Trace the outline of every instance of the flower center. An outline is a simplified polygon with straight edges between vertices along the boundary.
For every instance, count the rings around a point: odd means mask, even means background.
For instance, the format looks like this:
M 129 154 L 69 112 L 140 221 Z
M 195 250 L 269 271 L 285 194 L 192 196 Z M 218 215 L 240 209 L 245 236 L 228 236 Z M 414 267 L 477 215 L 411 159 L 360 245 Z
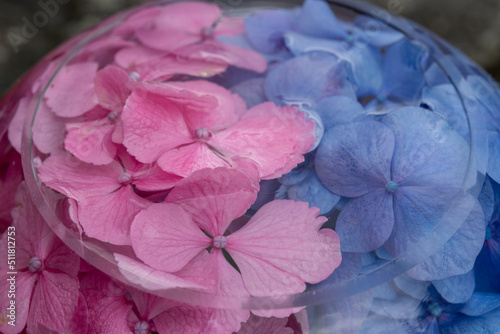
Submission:
M 140 74 L 134 71 L 128 74 L 129 78 L 133 80 L 134 81 L 139 81 L 141 77 Z
M 382 103 L 386 101 L 388 97 L 385 93 L 381 93 L 377 95 L 376 99 L 380 102 Z
M 113 121 L 116 120 L 117 116 L 118 117 L 117 113 L 112 111 L 113 112 L 111 112 L 107 115 L 108 119 Z
M 126 173 L 121 173 L 118 178 L 118 181 L 123 185 L 129 184 L 131 182 L 132 178 L 130 174 L 125 172 Z
M 399 189 L 399 188 L 398 184 L 392 181 L 389 181 L 385 186 L 386 190 L 390 193 L 393 193 Z
M 434 302 L 430 304 L 429 304 L 427 308 L 427 310 L 431 315 L 435 317 L 439 317 L 442 314 L 443 310 L 441 306 L 438 302 Z
M 486 229 L 485 240 L 490 240 L 492 237 L 492 232 L 490 226 L 486 226 Z
M 227 245 L 227 237 L 225 236 L 215 236 L 213 240 L 213 246 L 221 249 L 226 247 Z
M 41 270 L 42 266 L 42 260 L 39 258 L 35 256 L 36 257 L 32 257 L 29 262 L 29 270 L 32 272 L 37 272 Z
M 208 140 L 211 136 L 211 134 L 209 130 L 205 128 L 199 128 L 195 131 L 194 135 L 195 139 L 200 141 L 204 141 Z
M 146 321 L 140 321 L 136 323 L 134 327 L 134 333 L 137 334 L 145 334 L 149 333 L 150 326 L 148 322 Z

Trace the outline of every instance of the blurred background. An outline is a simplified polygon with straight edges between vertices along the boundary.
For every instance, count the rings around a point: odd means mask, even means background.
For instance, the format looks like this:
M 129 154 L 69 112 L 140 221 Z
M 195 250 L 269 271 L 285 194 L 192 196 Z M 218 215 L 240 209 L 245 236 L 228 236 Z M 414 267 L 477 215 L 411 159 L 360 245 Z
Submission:
M 0 5 L 0 97 L 14 81 L 52 49 L 67 39 L 118 11 L 146 2 L 146 0 L 1 0 Z M 403 15 L 435 32 L 463 51 L 487 70 L 498 80 L 500 80 L 500 0 L 366 0 L 394 13 Z M 21 30 L 26 21 L 39 23 L 38 31 L 31 31 L 33 36 L 28 39 L 22 37 Z M 222 2 L 232 3 L 251 0 L 214 0 L 215 3 Z M 38 14 L 44 9 L 49 15 Z M 57 2 L 57 9 L 49 4 Z

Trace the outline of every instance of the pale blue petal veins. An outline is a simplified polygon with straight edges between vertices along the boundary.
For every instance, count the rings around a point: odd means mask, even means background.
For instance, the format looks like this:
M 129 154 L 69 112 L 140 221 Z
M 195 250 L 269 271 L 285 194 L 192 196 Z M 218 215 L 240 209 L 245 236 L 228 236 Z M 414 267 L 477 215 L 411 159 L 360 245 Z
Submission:
M 475 288 L 475 284 L 474 271 L 472 270 L 466 274 L 454 276 L 441 280 L 433 280 L 432 283 L 436 289 L 445 300 L 451 303 L 455 304 L 459 304 L 467 302 L 473 294 Z
M 266 11 L 262 11 L 247 17 L 245 20 L 245 27 L 246 35 L 251 45 L 258 51 L 268 54 L 274 54 L 285 50 L 285 45 L 283 39 L 283 34 L 288 31 L 294 30 L 297 20 L 297 15 L 295 12 L 287 10 L 270 10 Z
M 485 230 L 484 219 L 484 214 L 478 201 L 470 214 L 456 233 L 445 243 L 444 247 L 437 251 L 432 256 L 422 263 L 411 269 L 407 272 L 410 277 L 421 280 L 439 280 L 458 275 L 462 275 L 472 270 L 475 260 L 481 249 L 484 241 Z
M 304 181 L 289 187 L 287 192 L 289 200 L 302 201 L 308 202 L 312 206 L 320 209 L 320 214 L 325 214 L 329 212 L 333 209 L 340 199 L 340 196 L 334 194 L 322 185 L 315 172 L 311 171 L 308 176 Z
M 408 39 L 403 40 L 388 47 L 386 51 L 384 62 L 384 83 L 382 87 L 382 92 L 391 97 L 403 101 L 414 101 L 420 97 L 421 90 L 424 85 L 424 66 L 429 56 L 427 48 L 421 44 L 412 41 Z
M 297 30 L 301 33 L 312 36 L 323 38 L 345 38 L 347 34 L 342 27 L 340 23 L 335 16 L 327 2 L 320 0 L 306 0 L 302 7 L 300 16 L 298 19 Z
M 388 114 L 382 121 L 395 132 L 396 142 L 392 164 L 392 176 L 394 181 L 399 183 L 403 186 L 427 186 L 448 189 L 452 192 L 460 189 L 466 175 L 470 156 L 469 146 L 461 136 L 449 126 L 447 122 L 439 116 L 420 108 L 410 107 L 405 107 Z
M 359 15 L 354 19 L 354 23 L 360 30 L 359 34 L 362 35 L 362 40 L 366 42 L 367 44 L 381 48 L 386 47 L 399 41 L 404 38 L 404 34 L 390 27 L 379 20 L 368 16 L 363 15 Z
M 350 73 L 350 69 L 345 62 L 339 61 L 335 56 L 322 52 L 313 52 L 302 56 L 296 57 L 283 63 L 278 66 L 268 74 L 264 87 L 266 95 L 270 101 L 272 101 L 279 105 L 302 105 L 313 106 L 315 102 L 326 97 L 336 95 L 355 96 L 352 86 L 349 80 Z
M 420 106 L 428 109 L 439 115 L 449 123 L 453 129 L 457 131 L 464 139 L 469 140 L 469 129 L 465 111 L 460 97 L 454 86 L 450 84 L 445 84 L 437 86 L 431 88 L 425 87 L 422 93 L 422 100 Z
M 385 189 L 386 184 L 390 180 L 390 165 L 395 143 L 393 132 L 386 126 L 378 122 L 368 121 L 342 125 L 332 128 L 327 131 L 316 153 L 315 166 L 317 174 L 322 183 L 332 192 L 341 196 L 350 197 L 357 197 L 375 190 Z
M 340 240 L 342 251 L 353 252 L 365 252 L 374 250 L 381 246 L 389 237 L 393 228 L 394 219 L 393 212 L 393 201 L 392 196 L 384 188 L 372 191 L 357 198 L 352 199 L 347 204 L 340 214 L 337 221 L 335 230 Z
M 323 99 L 318 102 L 315 108 L 323 123 L 325 129 L 328 129 L 338 125 L 348 124 L 355 121 L 370 120 L 371 118 L 367 116 L 363 107 L 358 101 L 349 97 L 341 96 L 336 96 Z

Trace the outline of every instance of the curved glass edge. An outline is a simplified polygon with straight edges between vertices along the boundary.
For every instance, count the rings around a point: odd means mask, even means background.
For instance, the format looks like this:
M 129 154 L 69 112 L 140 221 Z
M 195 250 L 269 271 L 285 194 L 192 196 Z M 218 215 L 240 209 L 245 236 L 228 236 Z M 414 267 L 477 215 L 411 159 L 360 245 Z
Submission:
M 75 233 L 62 224 L 54 213 L 54 209 L 46 200 L 46 194 L 37 179 L 33 164 L 33 146 L 31 145 L 33 121 L 39 106 L 33 111 L 31 117 L 27 117 L 23 133 L 22 146 L 22 161 L 27 183 L 33 199 L 45 219 L 57 235 L 75 252 L 94 266 L 126 284 L 169 299 L 197 305 L 220 308 L 271 309 L 328 303 L 333 298 L 346 298 L 370 289 L 398 276 L 424 260 L 443 245 L 458 229 L 473 207 L 467 204 L 467 195 L 478 196 L 485 175 L 480 173 L 477 177 L 476 187 L 467 190 L 464 186 L 449 210 L 428 236 L 440 235 L 441 242 L 435 242 L 437 238 L 423 238 L 401 256 L 370 272 L 359 276 L 352 280 L 322 287 L 313 287 L 300 294 L 284 296 L 256 297 L 246 297 L 216 296 L 194 291 L 179 290 L 167 290 L 147 291 L 139 284 L 132 283 L 123 276 L 124 268 L 119 268 L 113 254 L 98 245 L 83 243 Z M 416 32 L 414 24 L 378 8 L 358 1 L 333 0 L 328 3 L 341 6 L 378 19 L 396 29 L 403 31 L 408 37 L 428 44 L 432 35 Z M 464 103 L 469 123 L 471 149 L 468 169 L 468 173 L 475 173 L 476 168 L 474 156 L 485 143 L 475 130 L 474 125 L 479 116 L 471 106 Z M 119 18 L 115 16 L 112 24 L 88 36 L 74 46 L 75 50 L 71 53 L 52 77 L 51 81 L 60 69 L 87 43 L 106 33 L 127 16 L 146 7 L 171 2 L 171 1 L 154 2 L 121 14 Z M 463 77 L 459 69 L 447 59 L 445 54 L 438 48 L 433 49 L 433 58 L 449 76 L 450 80 L 457 89 Z M 297 5 L 288 3 L 287 6 Z M 424 35 L 428 39 L 421 39 Z

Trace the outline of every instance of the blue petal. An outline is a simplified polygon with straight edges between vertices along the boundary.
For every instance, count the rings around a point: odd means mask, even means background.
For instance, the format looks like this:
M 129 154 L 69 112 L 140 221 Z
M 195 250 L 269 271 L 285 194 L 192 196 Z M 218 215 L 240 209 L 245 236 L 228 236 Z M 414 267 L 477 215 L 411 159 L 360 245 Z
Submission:
M 399 296 L 396 285 L 395 285 L 393 281 L 389 281 L 379 285 L 374 288 L 374 298 L 377 298 L 387 300 L 395 300 Z
M 265 204 L 271 201 L 275 198 L 277 192 L 280 186 L 279 182 L 275 180 L 262 180 L 259 185 L 260 189 L 258 193 L 256 201 L 252 204 L 251 209 L 253 210 L 257 210 Z
M 336 223 L 336 231 L 339 237 L 342 250 L 350 252 L 365 252 L 374 250 L 381 246 L 389 237 L 392 231 L 394 219 L 393 212 L 393 202 L 392 195 L 384 189 L 376 190 L 357 198 L 352 199 L 341 212 Z
M 309 151 L 310 152 L 314 151 L 317 147 L 321 141 L 323 137 L 325 129 L 324 126 L 322 119 L 316 111 L 311 109 L 309 106 L 305 105 L 303 106 L 298 108 L 298 111 L 301 112 L 305 113 L 306 117 L 306 119 L 312 120 L 314 122 L 315 126 L 315 138 L 316 138 L 315 142 Z
M 279 105 L 287 104 L 300 106 L 304 105 L 311 106 L 317 101 L 328 96 L 339 95 L 354 96 L 353 90 L 348 78 L 350 74 L 349 69 L 344 62 L 339 61 L 335 56 L 321 52 L 315 52 L 297 57 L 283 63 L 270 72 L 265 83 L 265 91 L 268 99 Z
M 362 255 L 357 253 L 342 252 L 342 261 L 339 267 L 325 280 L 317 284 L 317 286 L 321 286 L 333 284 L 340 282 L 346 281 L 351 279 L 358 275 L 361 269 L 362 265 Z
M 395 111 L 384 117 L 383 122 L 389 126 L 394 132 L 396 137 L 396 143 L 392 165 L 392 178 L 402 186 L 428 186 L 436 190 L 428 189 L 431 197 L 434 191 L 439 192 L 448 190 L 453 193 L 460 189 L 465 178 L 469 162 L 469 146 L 461 136 L 450 127 L 448 123 L 439 116 L 420 108 L 410 107 L 405 107 Z
M 492 293 L 487 293 L 476 292 L 472 296 L 468 302 L 464 306 L 460 311 L 460 312 L 470 316 L 479 316 L 490 312 L 500 307 L 500 294 Z
M 490 134 L 489 138 L 489 156 L 487 172 L 490 177 L 498 183 L 500 180 L 500 133 L 496 132 Z
M 420 312 L 419 306 L 421 301 L 405 295 L 402 295 L 397 298 L 393 300 L 374 299 L 371 310 L 375 313 L 382 316 L 389 317 L 395 319 L 408 319 L 417 318 Z
M 469 136 L 469 129 L 465 111 L 462 104 L 462 101 L 455 87 L 450 84 L 444 84 L 429 89 L 427 87 L 423 89 L 421 105 L 428 107 L 432 111 L 441 116 L 465 139 L 467 140 Z
M 486 177 L 480 194 L 479 195 L 478 200 L 480 203 L 482 208 L 485 215 L 485 223 L 489 222 L 493 214 L 495 206 L 495 194 L 493 188 L 491 179 L 488 177 Z
M 385 186 L 390 179 L 390 165 L 395 143 L 392 131 L 381 123 L 372 121 L 367 121 L 338 126 L 328 130 L 325 134 L 316 153 L 315 166 L 317 174 L 322 183 L 331 191 L 342 196 L 351 197 L 356 197 L 366 194 L 371 191 L 381 189 L 385 191 Z
M 353 44 L 343 41 L 328 40 L 324 39 L 310 37 L 291 32 L 285 34 L 285 42 L 290 51 L 296 55 L 303 55 L 312 52 L 328 52 L 349 63 L 353 71 L 352 83 L 357 85 L 356 94 L 361 97 L 373 94 L 379 90 L 382 86 L 383 81 L 382 58 L 380 50 L 370 46 L 358 44 Z
M 378 257 L 382 259 L 390 261 L 394 259 L 394 257 L 387 252 L 382 246 L 375 251 Z
M 347 124 L 354 121 L 368 120 L 370 118 L 366 116 L 363 106 L 356 100 L 349 97 L 341 96 L 335 96 L 320 100 L 317 104 L 316 109 L 323 122 L 325 129 L 328 129 L 338 125 Z
M 475 334 L 479 333 L 492 334 L 500 332 L 500 310 L 496 310 L 482 316 L 476 317 L 467 317 L 465 316 L 450 323 L 445 326 L 441 326 L 441 333 L 444 334 Z
M 334 194 L 324 187 L 313 170 L 311 172 L 306 180 L 298 184 L 290 186 L 288 190 L 288 198 L 297 201 L 303 201 L 308 202 L 311 206 L 320 208 L 320 214 L 325 214 L 329 212 L 333 209 L 340 199 L 340 196 Z
M 302 8 L 300 16 L 298 20 L 298 31 L 304 34 L 324 38 L 343 38 L 347 37 L 347 33 L 344 30 L 332 11 L 329 5 L 325 1 L 315 0 L 306 0 Z
M 423 46 L 408 39 L 405 39 L 388 47 L 386 51 L 384 65 L 384 76 L 385 80 L 382 88 L 382 92 L 391 97 L 404 101 L 413 101 L 419 98 L 421 90 L 424 85 L 424 80 L 422 64 L 424 60 L 428 57 L 428 50 Z
M 257 50 L 264 53 L 271 54 L 277 53 L 285 49 L 285 45 L 283 39 L 283 35 L 285 32 L 293 30 L 296 24 L 296 15 L 293 11 L 285 10 L 271 10 L 267 11 L 262 11 L 253 15 L 249 16 L 245 19 L 245 28 L 248 39 L 252 46 Z
M 368 16 L 362 15 L 358 15 L 354 20 L 355 25 L 360 28 L 360 33 L 363 35 L 362 40 L 366 42 L 367 44 L 381 48 L 386 47 L 399 41 L 404 38 L 403 33 L 394 29 L 383 23 L 379 20 Z
M 309 325 L 310 327 L 310 333 L 330 333 L 357 334 L 366 318 L 372 303 L 373 294 L 370 290 L 344 299 L 327 304 L 307 307 Z M 334 295 L 331 300 L 335 300 Z
M 459 275 L 450 277 L 442 280 L 433 280 L 432 283 L 436 289 L 445 300 L 451 303 L 457 304 L 464 303 L 470 299 L 475 289 L 475 284 L 474 273 L 475 272 L 471 271 L 463 275 Z
M 425 281 L 421 281 L 413 279 L 406 274 L 402 274 L 394 279 L 395 284 L 405 293 L 410 296 L 416 299 L 423 300 L 427 296 L 430 283 Z
M 462 275 L 472 270 L 476 258 L 481 250 L 484 240 L 485 230 L 484 215 L 478 201 L 473 210 L 459 229 L 445 244 L 443 248 L 434 253 L 430 258 L 408 271 L 408 275 L 416 279 L 425 280 L 439 280 L 447 278 L 451 276 Z
M 435 62 L 434 62 L 425 70 L 424 75 L 427 86 L 431 87 L 440 85 L 445 84 L 450 84 L 450 80 L 449 80 L 447 75 L 443 70 L 439 64 Z
M 254 79 L 246 80 L 230 88 L 231 92 L 238 94 L 246 103 L 248 109 L 267 101 L 264 90 L 264 78 L 256 78 Z
M 282 176 L 278 179 L 279 182 L 284 185 L 289 186 L 295 185 L 303 181 L 313 172 L 311 168 L 311 166 L 302 166 L 300 165 L 288 173 Z

